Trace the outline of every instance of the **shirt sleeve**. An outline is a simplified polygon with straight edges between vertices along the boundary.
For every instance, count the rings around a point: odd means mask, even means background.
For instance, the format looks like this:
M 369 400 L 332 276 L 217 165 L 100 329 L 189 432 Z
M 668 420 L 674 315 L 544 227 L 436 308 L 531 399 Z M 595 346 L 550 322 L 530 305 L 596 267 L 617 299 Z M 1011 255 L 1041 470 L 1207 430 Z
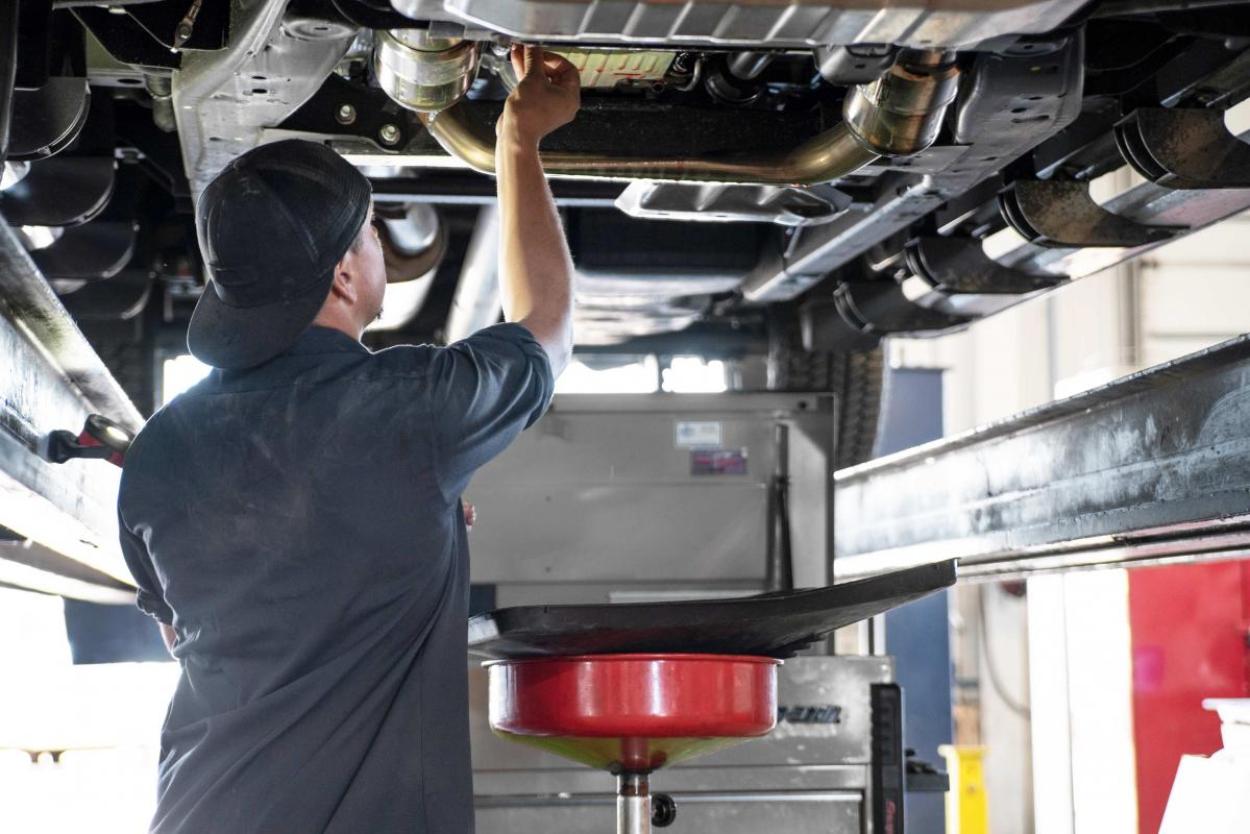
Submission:
M 118 521 L 120 539 L 123 556 L 137 587 L 137 605 L 143 612 L 168 625 L 172 625 L 173 613 L 163 596 L 144 540 L 130 530 L 119 512 Z
M 546 352 L 525 326 L 509 323 L 488 327 L 463 340 L 438 350 L 431 364 L 429 396 L 437 450 L 440 487 L 448 498 L 460 496 L 473 472 L 503 451 L 523 431 L 544 414 L 553 393 L 554 380 Z

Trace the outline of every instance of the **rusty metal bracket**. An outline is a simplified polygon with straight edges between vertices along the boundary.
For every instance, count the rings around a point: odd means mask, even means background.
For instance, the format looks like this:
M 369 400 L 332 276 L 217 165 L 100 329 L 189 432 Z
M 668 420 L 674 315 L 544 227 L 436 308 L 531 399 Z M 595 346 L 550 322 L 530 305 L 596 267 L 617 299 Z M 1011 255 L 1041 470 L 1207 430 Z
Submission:
M 899 284 L 891 280 L 880 280 L 845 283 L 836 288 L 833 296 L 837 311 L 845 321 L 862 334 L 873 336 L 955 330 L 972 322 L 974 318 L 920 306 L 907 298 Z
M 1250 188 L 1250 145 L 1240 140 L 1227 129 L 1222 111 L 1206 109 L 1139 108 L 1115 126 L 1114 132 L 1118 148 L 1126 161 L 1144 177 L 1159 185 L 1178 189 Z
M 980 240 L 971 238 L 941 237 L 922 237 L 909 243 L 905 251 L 906 262 L 911 271 L 938 291 L 950 294 L 1012 295 L 1025 294 L 1052 288 L 1067 281 L 1068 276 L 1045 273 L 1035 273 L 1011 268 L 995 261 L 985 253 Z
M 999 196 L 1000 210 L 1005 221 L 1027 240 L 1038 245 L 1056 247 L 1133 247 L 1156 243 L 1173 238 L 1188 230 L 1183 226 L 1145 225 L 1108 211 L 1093 200 L 1087 182 L 1044 180 L 1019 180 Z

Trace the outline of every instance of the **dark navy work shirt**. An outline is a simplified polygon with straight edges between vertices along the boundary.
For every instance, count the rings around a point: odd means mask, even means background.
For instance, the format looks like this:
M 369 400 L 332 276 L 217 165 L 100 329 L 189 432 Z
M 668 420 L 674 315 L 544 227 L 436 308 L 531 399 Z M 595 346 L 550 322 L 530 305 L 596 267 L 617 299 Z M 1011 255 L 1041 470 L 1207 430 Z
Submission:
M 153 416 L 127 453 L 119 498 L 122 547 L 138 586 L 138 605 L 177 632 L 173 652 L 183 669 L 162 730 L 157 809 L 150 830 L 164 834 L 395 834 L 402 832 L 461 834 L 473 831 L 466 678 L 468 549 L 460 497 L 472 474 L 543 414 L 554 384 L 546 354 L 525 327 L 504 323 L 447 347 L 397 347 L 374 353 L 338 331 L 313 326 L 288 353 L 251 370 L 215 372 Z

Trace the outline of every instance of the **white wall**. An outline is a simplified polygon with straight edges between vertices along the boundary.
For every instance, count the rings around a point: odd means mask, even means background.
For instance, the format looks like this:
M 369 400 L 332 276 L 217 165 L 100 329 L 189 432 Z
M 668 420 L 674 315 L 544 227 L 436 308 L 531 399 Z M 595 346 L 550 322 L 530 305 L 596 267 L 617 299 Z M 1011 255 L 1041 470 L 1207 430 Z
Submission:
M 1156 250 L 1139 261 L 1142 352 L 1142 361 L 1148 366 L 1187 354 L 1250 330 L 1250 214 L 1243 214 L 1218 225 Z
M 1035 577 L 1028 582 L 1028 606 L 1031 637 L 1033 749 L 1037 831 L 1047 834 L 1138 834 L 1133 733 L 1131 648 L 1127 572 L 1119 569 Z

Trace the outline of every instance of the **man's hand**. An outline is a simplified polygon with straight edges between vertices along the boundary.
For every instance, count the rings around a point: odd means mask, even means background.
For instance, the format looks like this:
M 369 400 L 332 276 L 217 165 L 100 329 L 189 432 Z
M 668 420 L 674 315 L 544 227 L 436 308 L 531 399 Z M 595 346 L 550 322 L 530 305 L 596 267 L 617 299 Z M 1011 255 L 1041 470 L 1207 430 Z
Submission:
M 561 56 L 544 52 L 540 47 L 513 45 L 510 58 L 520 82 L 507 99 L 502 117 L 497 121 L 497 133 L 501 139 L 529 147 L 536 147 L 543 137 L 573 120 L 580 105 L 580 79 L 577 69 L 566 59 Z
M 177 640 L 176 633 L 172 626 L 163 622 L 158 623 L 164 643 L 172 656 L 174 646 Z
M 574 118 L 580 102 L 579 75 L 571 63 L 557 55 L 546 55 L 537 47 L 513 48 L 512 59 L 521 79 L 507 101 L 497 125 L 496 162 L 500 217 L 500 288 L 505 318 L 526 327 L 547 353 L 553 375 L 558 376 L 570 360 L 572 348 L 572 261 L 554 202 L 542 168 L 538 145 L 542 138 Z
M 462 506 L 465 524 L 467 529 L 472 529 L 477 519 L 477 512 L 474 505 L 462 499 Z

